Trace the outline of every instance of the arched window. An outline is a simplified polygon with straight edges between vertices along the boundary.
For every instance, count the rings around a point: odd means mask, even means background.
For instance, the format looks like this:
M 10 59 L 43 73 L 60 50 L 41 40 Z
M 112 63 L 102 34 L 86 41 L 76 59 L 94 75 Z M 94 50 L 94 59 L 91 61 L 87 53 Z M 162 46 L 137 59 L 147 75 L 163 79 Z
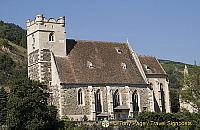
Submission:
M 97 114 L 102 112 L 101 98 L 100 89 L 99 89 L 94 93 L 95 97 L 95 110 Z
M 160 84 L 160 97 L 162 108 L 162 112 L 166 112 L 165 107 L 165 96 L 163 88 L 163 84 L 161 82 Z
M 137 91 L 134 91 L 134 93 L 132 95 L 133 108 L 133 112 L 138 112 L 139 110 L 138 96 Z
M 116 90 L 113 95 L 113 108 L 114 108 L 120 105 L 120 99 L 118 90 Z
M 81 89 L 79 89 L 78 92 L 78 105 L 82 105 L 83 103 L 83 94 Z
M 54 33 L 52 31 L 49 35 L 49 41 L 55 41 Z

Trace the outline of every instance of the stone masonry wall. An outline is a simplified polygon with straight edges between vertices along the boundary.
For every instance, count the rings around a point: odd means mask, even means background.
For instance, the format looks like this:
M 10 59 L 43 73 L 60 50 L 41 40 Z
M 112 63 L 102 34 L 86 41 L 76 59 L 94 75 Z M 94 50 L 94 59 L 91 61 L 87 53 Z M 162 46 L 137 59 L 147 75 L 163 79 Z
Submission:
M 38 63 L 39 59 L 39 50 L 36 50 L 34 51 L 28 55 L 29 57 L 29 66 L 33 64 Z
M 39 50 L 37 50 L 33 52 L 28 55 L 29 59 L 28 64 L 28 72 L 30 79 L 35 80 L 39 80 L 39 64 L 38 66 L 39 58 Z
M 90 113 L 90 109 L 91 107 L 89 101 L 89 92 L 88 88 L 83 88 L 85 87 L 81 88 L 84 96 L 84 104 L 82 105 L 78 105 L 77 93 L 79 89 L 80 88 L 68 88 L 63 90 L 62 95 L 63 96 L 61 96 L 63 100 L 62 101 L 62 109 L 63 115 L 89 115 Z
M 40 80 L 46 84 L 48 85 L 50 80 L 52 80 L 51 77 L 51 53 L 49 49 L 44 49 L 42 50 L 37 50 L 29 54 L 29 68 L 28 66 L 29 77 L 34 80 Z M 41 72 L 39 68 L 39 67 L 41 67 Z
M 51 60 L 51 54 L 49 49 L 45 49 L 41 50 L 41 59 L 39 60 L 43 61 L 47 61 L 50 62 Z
M 70 87 L 62 89 L 62 97 L 61 95 L 62 101 L 62 114 L 65 115 L 90 115 L 91 113 L 91 102 L 90 104 L 91 99 L 89 99 L 89 90 L 87 87 L 83 87 L 81 88 L 84 94 L 84 105 L 78 105 L 77 93 L 80 88 L 79 87 L 75 88 L 68 88 Z M 140 108 L 142 112 L 145 107 L 146 110 L 144 111 L 146 111 L 150 110 L 149 101 L 148 92 L 147 88 L 131 87 L 122 87 L 112 86 L 111 89 L 111 96 L 117 90 L 119 91 L 121 98 L 121 105 L 123 104 L 127 106 L 129 106 L 131 101 L 129 101 L 129 93 L 133 93 L 136 89 L 140 97 Z M 102 113 L 109 113 L 108 98 L 107 88 L 104 86 L 100 87 L 92 87 L 93 92 L 91 93 L 93 94 L 99 89 L 101 90 L 101 94 L 102 106 L 103 110 Z M 94 99 L 93 100 L 94 102 Z
M 150 109 L 149 102 L 148 92 L 147 88 L 133 87 L 129 87 L 127 88 L 123 87 L 119 87 L 115 86 L 117 87 L 111 87 L 112 91 L 112 93 L 113 95 L 115 91 L 118 90 L 121 96 L 121 105 L 124 104 L 128 106 L 128 104 L 129 102 L 133 102 L 131 101 L 130 101 L 128 102 L 129 98 L 129 93 L 134 93 L 132 92 L 137 91 L 140 97 L 140 107 L 142 112 L 143 110 L 143 108 L 146 107 L 148 111 Z
M 49 81 L 53 80 L 50 78 L 52 77 L 51 74 L 51 54 L 49 49 L 44 49 L 42 50 L 41 51 L 41 55 L 40 59 L 41 63 L 41 79 L 45 84 L 49 84 Z
M 39 80 L 39 65 L 37 64 L 35 64 L 29 67 L 28 68 L 29 75 L 30 79 L 35 80 Z
M 108 96 L 106 87 L 103 87 L 101 88 L 102 92 L 102 98 L 103 102 L 102 100 L 103 104 L 102 103 L 103 106 L 103 111 L 104 113 L 108 113 Z
M 51 63 L 41 63 L 41 76 L 42 76 L 41 80 L 46 84 L 48 84 L 50 80 L 51 81 L 52 80 L 51 77 Z
M 140 100 L 141 107 L 141 111 L 150 111 L 150 104 L 149 97 L 149 93 L 147 89 L 148 88 L 140 88 L 136 90 L 139 92 Z M 146 109 L 148 110 L 144 110 L 144 107 L 148 108 Z

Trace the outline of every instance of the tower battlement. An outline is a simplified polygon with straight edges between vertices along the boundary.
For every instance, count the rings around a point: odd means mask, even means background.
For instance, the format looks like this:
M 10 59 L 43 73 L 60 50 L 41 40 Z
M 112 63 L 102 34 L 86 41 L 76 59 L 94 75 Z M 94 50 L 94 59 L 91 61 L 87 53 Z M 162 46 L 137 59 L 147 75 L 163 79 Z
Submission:
M 62 16 L 57 19 L 52 18 L 48 18 L 48 19 L 43 16 L 43 14 L 39 14 L 37 15 L 36 16 L 34 20 L 32 20 L 28 19 L 26 23 L 27 27 L 29 27 L 35 24 L 41 24 L 48 23 L 61 24 L 64 28 L 65 24 L 65 18 L 66 17 Z

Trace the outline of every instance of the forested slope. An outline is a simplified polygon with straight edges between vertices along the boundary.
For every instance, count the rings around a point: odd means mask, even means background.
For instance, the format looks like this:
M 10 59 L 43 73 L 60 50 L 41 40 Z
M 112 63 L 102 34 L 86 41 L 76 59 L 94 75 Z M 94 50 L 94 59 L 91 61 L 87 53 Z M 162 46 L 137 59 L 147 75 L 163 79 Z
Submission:
M 7 85 L 11 82 L 16 79 L 22 77 L 26 77 L 27 75 L 27 60 L 26 41 L 26 31 L 20 27 L 14 24 L 9 23 L 5 23 L 2 21 L 0 21 L 0 85 L 8 86 Z

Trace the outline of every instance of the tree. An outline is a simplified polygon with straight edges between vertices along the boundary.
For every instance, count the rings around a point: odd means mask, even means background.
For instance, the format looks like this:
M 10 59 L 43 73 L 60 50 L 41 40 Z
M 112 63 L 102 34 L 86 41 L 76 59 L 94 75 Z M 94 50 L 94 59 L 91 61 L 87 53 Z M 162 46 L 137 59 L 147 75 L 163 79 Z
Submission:
M 14 70 L 15 65 L 14 61 L 9 56 L 4 54 L 0 52 L 0 84 L 4 84 L 10 79 L 12 72 L 13 68 Z
M 6 106 L 7 102 L 7 94 L 4 89 L 4 88 L 0 86 L 0 126 L 4 125 L 6 121 L 7 110 Z
M 200 114 L 194 113 L 164 113 L 146 112 L 141 112 L 136 118 L 138 122 L 145 122 L 147 123 L 156 122 L 160 124 L 145 125 L 141 127 L 141 126 L 134 128 L 137 129 L 138 127 L 138 130 L 142 128 L 142 129 L 147 130 L 199 130 L 200 128 Z M 189 124 L 187 125 L 175 124 L 179 122 L 179 123 L 184 122 L 189 122 Z
M 82 122 L 73 121 L 73 119 L 68 118 L 70 117 L 67 117 L 63 118 L 60 122 L 60 129 L 63 130 L 82 130 L 93 129 Z M 85 118 L 87 118 L 86 116 Z
M 30 79 L 20 79 L 22 80 L 15 81 L 13 86 L 12 87 L 11 92 L 8 98 L 7 109 L 8 107 L 7 121 L 7 125 L 9 129 L 14 129 L 27 130 L 31 129 L 44 130 L 48 129 L 48 130 L 52 129 L 56 129 L 56 125 L 57 121 L 56 119 L 57 111 L 54 106 L 48 106 L 47 103 L 48 94 L 43 91 L 47 88 L 43 85 L 38 82 L 29 80 Z
M 181 98 L 182 101 L 188 103 L 193 107 L 197 109 L 198 112 L 200 112 L 200 68 L 196 66 L 195 69 L 196 73 L 185 75 L 185 76 L 182 82 L 182 90 L 180 94 Z

